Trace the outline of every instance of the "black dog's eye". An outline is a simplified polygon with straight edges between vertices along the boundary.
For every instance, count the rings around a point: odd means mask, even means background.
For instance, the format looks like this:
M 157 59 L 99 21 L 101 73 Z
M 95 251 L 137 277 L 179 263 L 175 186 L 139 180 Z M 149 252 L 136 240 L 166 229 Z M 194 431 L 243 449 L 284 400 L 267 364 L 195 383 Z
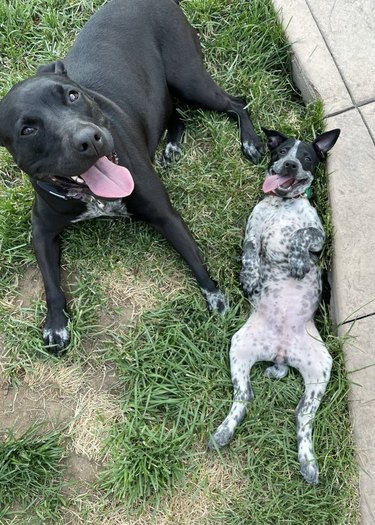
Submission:
M 68 97 L 70 102 L 75 102 L 79 97 L 79 93 L 77 91 L 71 90 L 70 92 L 69 90 Z
M 27 126 L 26 126 L 21 129 L 21 135 L 26 136 L 33 134 L 36 130 L 35 128 Z

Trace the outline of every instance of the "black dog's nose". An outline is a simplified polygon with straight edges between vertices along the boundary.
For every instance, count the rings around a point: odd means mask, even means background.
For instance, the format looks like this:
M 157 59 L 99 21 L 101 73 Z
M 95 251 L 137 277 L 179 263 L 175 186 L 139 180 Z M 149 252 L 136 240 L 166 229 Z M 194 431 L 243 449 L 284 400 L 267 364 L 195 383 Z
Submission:
M 73 144 L 76 150 L 82 154 L 86 156 L 101 156 L 104 143 L 104 138 L 102 133 L 100 129 L 96 127 L 92 126 L 86 126 L 76 131 L 73 137 Z

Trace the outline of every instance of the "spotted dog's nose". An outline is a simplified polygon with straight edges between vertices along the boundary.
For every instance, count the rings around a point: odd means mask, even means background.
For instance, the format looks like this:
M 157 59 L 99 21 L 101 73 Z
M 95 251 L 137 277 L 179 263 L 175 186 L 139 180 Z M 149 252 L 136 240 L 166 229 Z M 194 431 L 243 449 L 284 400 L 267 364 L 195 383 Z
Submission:
M 290 160 L 288 160 L 284 162 L 283 167 L 283 171 L 284 169 L 287 173 L 288 174 L 293 176 L 296 175 L 296 174 L 298 170 L 298 166 L 297 162 Z

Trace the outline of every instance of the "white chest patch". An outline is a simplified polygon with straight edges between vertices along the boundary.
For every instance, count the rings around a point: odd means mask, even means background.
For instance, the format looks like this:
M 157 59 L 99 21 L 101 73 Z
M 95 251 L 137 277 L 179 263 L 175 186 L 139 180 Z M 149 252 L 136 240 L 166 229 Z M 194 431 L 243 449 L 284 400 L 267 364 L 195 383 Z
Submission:
M 74 223 L 103 216 L 128 216 L 128 212 L 126 207 L 121 199 L 105 202 L 94 199 L 87 203 L 87 210 L 75 219 L 70 222 Z

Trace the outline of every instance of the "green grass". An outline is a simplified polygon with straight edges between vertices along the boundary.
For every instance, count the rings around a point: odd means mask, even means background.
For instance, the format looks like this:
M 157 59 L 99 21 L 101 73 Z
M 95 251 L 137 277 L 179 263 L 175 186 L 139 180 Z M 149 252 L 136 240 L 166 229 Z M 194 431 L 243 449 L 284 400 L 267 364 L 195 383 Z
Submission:
M 156 160 L 156 167 L 171 196 L 172 202 L 182 215 L 202 249 L 211 273 L 230 297 L 231 310 L 224 318 L 209 314 L 188 269 L 162 238 L 142 223 L 105 219 L 74 226 L 63 234 L 63 268 L 78 275 L 72 286 L 70 308 L 72 339 L 65 363 L 98 366 L 106 361 L 115 363 L 120 384 L 125 424 L 114 421 L 104 447 L 111 457 L 92 491 L 104 501 L 126 506 L 124 514 L 165 508 L 169 498 L 183 490 L 187 479 L 205 485 L 194 474 L 207 459 L 218 457 L 205 451 L 208 437 L 225 416 L 233 396 L 227 355 L 231 336 L 242 325 L 250 310 L 238 286 L 243 232 L 248 215 L 261 196 L 261 184 L 267 159 L 259 166 L 253 166 L 241 156 L 237 128 L 224 115 L 181 108 L 187 127 L 183 160 L 167 169 Z M 319 487 L 308 487 L 299 476 L 296 449 L 294 410 L 303 391 L 302 379 L 295 372 L 283 381 L 270 381 L 262 376 L 264 365 L 255 366 L 251 378 L 256 398 L 231 445 L 217 459 L 238 475 L 235 491 L 213 490 L 206 524 L 241 525 L 245 523 L 307 525 L 354 525 L 358 523 L 357 477 L 347 405 L 347 383 L 341 341 L 333 335 L 327 312 L 322 309 L 316 322 L 334 358 L 332 378 L 316 420 L 314 438 L 321 474 Z M 311 140 L 323 127 L 321 103 L 305 106 L 293 87 L 290 74 L 289 48 L 269 0 L 226 2 L 222 0 L 185 0 L 181 5 L 199 33 L 207 66 L 214 78 L 229 92 L 246 98 L 257 131 L 262 126 Z M 31 187 L 6 152 L 0 150 L 0 272 L 0 339 L 7 354 L 4 376 L 20 383 L 24 373 L 41 361 L 56 362 L 45 354 L 39 334 L 46 308 L 40 297 L 27 307 L 19 306 L 20 280 L 26 268 L 36 263 L 30 245 Z M 0 3 L 0 95 L 4 95 L 13 83 L 33 73 L 38 64 L 61 58 L 85 20 L 102 4 L 102 0 L 29 0 L 11 0 Z M 152 284 L 155 300 L 142 305 L 144 313 L 131 330 L 118 323 L 107 329 L 100 322 L 101 313 L 114 309 L 112 298 L 104 289 L 103 282 L 113 282 L 127 290 L 130 283 L 120 280 L 122 268 L 129 268 L 136 282 Z M 330 266 L 332 225 L 330 219 L 325 172 L 321 168 L 314 184 L 314 200 L 329 235 L 321 260 L 322 267 Z M 18 480 L 19 495 L 26 493 L 26 476 Z M 47 487 L 38 481 L 42 499 L 49 500 Z M 47 454 L 45 468 L 54 477 L 54 472 Z M 51 518 L 46 510 L 40 524 Z M 4 459 L 0 455 L 0 473 Z M 89 353 L 95 343 L 96 353 Z
M 0 448 L 0 519 L 11 515 L 26 516 L 30 515 L 30 509 L 35 509 L 35 514 L 43 519 L 58 519 L 59 511 L 64 501 L 61 491 L 62 487 L 61 483 L 62 473 L 61 461 L 64 454 L 61 434 L 57 432 L 50 432 L 41 436 L 39 428 L 32 426 L 21 435 L 17 437 L 10 431 L 1 439 Z

